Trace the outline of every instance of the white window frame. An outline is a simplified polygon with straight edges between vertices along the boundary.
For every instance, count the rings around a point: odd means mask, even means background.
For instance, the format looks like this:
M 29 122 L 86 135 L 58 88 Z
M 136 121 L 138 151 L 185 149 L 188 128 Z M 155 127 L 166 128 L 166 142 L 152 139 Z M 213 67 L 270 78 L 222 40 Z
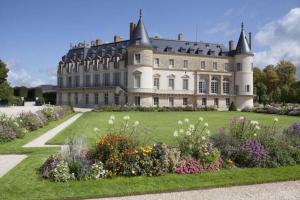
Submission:
M 154 66 L 155 68 L 159 68 L 159 58 L 154 58 Z
M 188 98 L 187 97 L 183 97 L 183 104 L 181 105 L 185 106 L 188 106 Z
M 170 97 L 168 98 L 169 106 L 170 107 L 174 107 L 174 97 Z
M 141 88 L 141 75 L 135 75 L 134 78 L 134 88 Z
M 205 70 L 205 61 L 201 61 L 200 64 L 200 68 L 201 70 Z
M 188 60 L 184 60 L 183 62 L 184 62 L 183 64 L 183 68 L 186 69 L 188 68 Z
M 134 56 L 134 64 L 140 64 L 141 62 L 141 54 L 139 53 L 135 53 Z
M 206 94 L 207 92 L 207 83 L 205 79 L 200 79 L 199 84 L 199 93 L 202 94 Z
M 184 90 L 188 90 L 189 88 L 189 79 L 182 79 L 183 81 L 182 87 L 183 85 L 182 89 Z
M 160 85 L 160 79 L 157 77 L 155 77 L 153 81 L 154 90 L 155 89 L 159 89 Z
M 213 62 L 213 71 L 217 71 L 218 69 L 218 63 L 217 62 Z
M 153 97 L 153 105 L 158 107 L 159 105 L 159 97 Z
M 175 63 L 174 59 L 169 59 L 169 68 L 173 69 L 175 65 L 174 63 Z
M 227 78 L 224 78 L 223 81 L 223 94 L 229 94 L 230 90 L 230 86 L 229 81 Z
M 169 78 L 168 81 L 168 87 L 172 89 L 173 91 L 175 87 L 175 82 L 174 78 Z M 171 83 L 173 84 L 170 84 Z
M 211 81 L 211 94 L 217 94 L 218 92 L 218 83 L 217 79 L 213 78 Z

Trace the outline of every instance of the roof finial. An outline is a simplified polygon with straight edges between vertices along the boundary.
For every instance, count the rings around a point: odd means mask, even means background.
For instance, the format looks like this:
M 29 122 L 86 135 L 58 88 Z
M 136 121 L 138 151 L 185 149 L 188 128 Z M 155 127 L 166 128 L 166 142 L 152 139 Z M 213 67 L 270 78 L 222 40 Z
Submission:
M 139 17 L 141 20 L 142 16 L 142 9 L 140 9 L 140 15 Z
M 244 23 L 242 21 L 241 25 L 241 29 L 243 32 L 244 28 Z

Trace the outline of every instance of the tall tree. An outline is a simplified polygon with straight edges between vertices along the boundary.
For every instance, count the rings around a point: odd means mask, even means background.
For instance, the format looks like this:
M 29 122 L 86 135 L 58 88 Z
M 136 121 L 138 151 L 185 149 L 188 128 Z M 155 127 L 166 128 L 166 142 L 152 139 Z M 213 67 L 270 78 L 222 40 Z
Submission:
M 280 78 L 280 80 L 279 82 L 281 86 L 286 85 L 291 86 L 294 82 L 295 84 L 296 78 L 296 66 L 292 63 L 291 62 L 282 60 L 276 65 L 276 69 L 277 73 Z
M 13 93 L 13 89 L 12 89 L 7 81 L 8 73 L 9 70 L 8 69 L 6 66 L 6 65 L 0 58 L 0 103 L 3 103 L 8 104 L 13 102 L 14 98 Z

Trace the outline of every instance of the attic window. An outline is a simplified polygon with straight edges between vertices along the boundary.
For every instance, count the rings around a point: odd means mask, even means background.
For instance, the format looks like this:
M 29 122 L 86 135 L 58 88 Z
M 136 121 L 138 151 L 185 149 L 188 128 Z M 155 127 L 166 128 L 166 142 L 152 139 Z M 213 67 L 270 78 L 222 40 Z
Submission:
M 165 49 L 165 52 L 171 52 L 172 51 L 172 47 L 167 46 Z
M 184 43 L 187 45 L 189 45 L 189 42 Z
M 185 53 L 186 51 L 186 49 L 182 47 L 180 47 L 179 50 L 179 52 Z
M 209 44 L 205 44 L 206 48 L 207 47 L 211 46 Z
M 195 43 L 194 42 L 194 46 L 197 46 L 199 44 Z

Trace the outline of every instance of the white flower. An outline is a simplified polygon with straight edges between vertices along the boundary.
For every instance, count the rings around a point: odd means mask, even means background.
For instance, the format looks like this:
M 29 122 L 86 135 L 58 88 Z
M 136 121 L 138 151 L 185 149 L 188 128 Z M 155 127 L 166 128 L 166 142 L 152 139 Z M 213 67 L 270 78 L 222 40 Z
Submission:
M 19 127 L 19 124 L 16 122 L 13 123 L 17 126 L 15 127 Z
M 98 127 L 94 128 L 94 132 L 98 132 L 100 130 L 97 128 Z
M 179 129 L 179 133 L 183 133 L 185 131 L 183 129 Z
M 258 136 L 256 135 L 258 134 L 254 133 L 254 137 Z
M 242 116 L 241 115 L 240 120 L 244 120 L 245 118 L 246 117 Z
M 115 116 L 113 115 L 111 115 L 110 118 L 110 120 L 115 120 Z
M 255 126 L 255 129 L 260 130 L 260 128 L 257 124 L 257 126 Z
M 199 117 L 198 120 L 201 122 L 204 120 L 203 117 Z
M 210 135 L 210 130 L 208 130 L 206 131 L 207 135 Z
M 130 118 L 131 117 L 127 115 L 122 118 L 125 120 L 129 120 Z
M 278 118 L 274 118 L 274 122 L 278 122 Z
M 185 117 L 184 122 L 188 123 L 190 121 L 188 120 L 190 119 L 186 118 Z
M 196 129 L 194 128 L 196 127 L 192 124 L 190 124 L 189 128 L 192 130 Z
M 21 123 L 24 121 L 20 120 Z
M 205 136 L 202 136 L 202 140 L 205 140 L 206 139 Z
M 182 121 L 180 119 L 178 122 L 178 125 L 182 125 Z
M 255 125 L 256 124 L 255 121 L 251 120 L 250 123 L 250 124 Z
M 190 131 L 186 131 L 186 135 L 189 136 L 191 135 L 191 132 Z
M 108 119 L 108 124 L 112 125 L 114 123 L 112 119 L 110 119 L 109 121 Z
M 139 121 L 135 121 L 134 124 L 134 126 L 138 126 L 139 125 Z
M 204 127 L 208 127 L 208 123 L 204 123 Z
M 175 136 L 173 137 L 178 137 L 178 131 L 174 131 L 173 135 Z

